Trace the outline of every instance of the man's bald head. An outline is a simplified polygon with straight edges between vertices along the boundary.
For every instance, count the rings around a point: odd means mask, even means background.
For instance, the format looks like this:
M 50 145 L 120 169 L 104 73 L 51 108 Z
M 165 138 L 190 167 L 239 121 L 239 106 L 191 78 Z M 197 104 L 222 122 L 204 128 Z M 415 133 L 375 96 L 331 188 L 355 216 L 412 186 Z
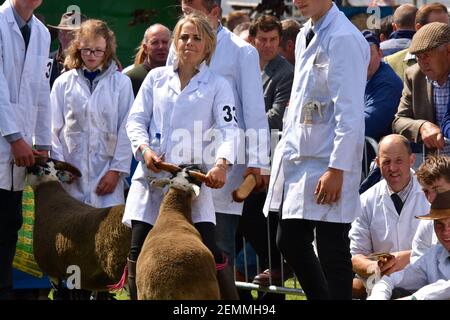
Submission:
M 393 15 L 393 18 L 394 30 L 400 30 L 398 29 L 407 30 L 415 30 L 415 20 L 417 11 L 417 7 L 411 4 L 403 4 L 396 9 Z
M 397 134 L 391 134 L 382 139 L 379 144 L 379 153 L 376 159 L 377 164 L 381 171 L 381 173 L 391 190 L 395 192 L 398 192 L 404 189 L 408 184 L 411 178 L 410 168 L 411 168 L 415 161 L 415 155 L 412 153 L 409 142 L 405 137 Z
M 379 143 L 378 148 L 378 152 L 380 153 L 382 149 L 383 148 L 388 145 L 395 144 L 403 145 L 404 149 L 405 147 L 405 152 L 407 152 L 409 156 L 410 155 L 412 154 L 412 150 L 409 142 L 408 139 L 401 135 L 397 134 L 391 134 L 382 138 Z

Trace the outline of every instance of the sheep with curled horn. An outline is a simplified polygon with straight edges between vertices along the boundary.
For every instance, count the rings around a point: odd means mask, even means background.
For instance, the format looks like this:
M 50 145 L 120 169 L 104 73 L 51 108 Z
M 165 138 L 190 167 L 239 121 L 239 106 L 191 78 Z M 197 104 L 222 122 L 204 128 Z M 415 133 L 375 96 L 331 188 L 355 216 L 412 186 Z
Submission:
M 180 171 L 176 168 L 165 168 L 175 175 L 170 179 L 153 180 L 152 184 L 161 187 L 165 185 L 169 186 L 161 204 L 158 217 L 154 226 L 147 236 L 137 262 L 136 279 L 138 299 L 172 300 L 176 299 L 191 300 L 220 299 L 219 286 L 216 275 L 216 265 L 212 254 L 202 241 L 200 234 L 194 226 L 192 220 L 192 201 L 200 190 L 198 180 L 191 178 L 194 176 L 205 181 L 206 177 L 198 172 L 184 168 Z
M 121 221 L 124 211 L 124 205 L 119 205 L 107 208 L 95 208 L 79 201 L 70 196 L 64 189 L 60 182 L 69 182 L 75 177 L 81 177 L 80 171 L 67 163 L 51 159 L 45 160 L 37 159 L 35 165 L 29 168 L 27 177 L 35 195 L 35 219 L 33 244 L 35 259 L 40 268 L 53 280 L 58 279 L 64 279 L 68 277 L 68 267 L 74 265 L 80 267 L 81 277 L 81 288 L 93 291 L 108 291 L 107 286 L 118 282 L 121 278 L 127 259 L 131 237 L 130 229 L 123 225 Z

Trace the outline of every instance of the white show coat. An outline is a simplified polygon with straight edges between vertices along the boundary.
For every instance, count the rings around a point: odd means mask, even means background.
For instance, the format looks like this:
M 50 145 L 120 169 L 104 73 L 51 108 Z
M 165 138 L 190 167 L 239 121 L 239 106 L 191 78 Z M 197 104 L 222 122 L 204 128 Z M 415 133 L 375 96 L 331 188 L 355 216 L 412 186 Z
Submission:
M 217 37 L 217 42 L 215 51 L 210 64 L 210 69 L 217 74 L 221 75 L 230 83 L 236 106 L 237 123 L 242 133 L 255 133 L 259 140 L 246 139 L 247 143 L 241 141 L 239 152 L 237 156 L 237 164 L 232 167 L 227 176 L 227 181 L 224 187 L 220 189 L 213 189 L 214 204 L 216 212 L 241 215 L 243 207 L 243 202 L 239 203 L 233 201 L 232 193 L 242 182 L 245 169 L 251 167 L 269 169 L 269 133 L 268 120 L 266 115 L 258 53 L 256 49 L 224 27 L 220 27 Z M 173 63 L 173 50 L 169 51 L 168 65 Z
M 386 300 L 390 299 L 394 288 L 401 288 L 412 291 L 417 290 L 413 295 L 417 300 L 450 300 L 450 254 L 440 243 L 433 246 L 420 258 L 414 263 L 409 265 L 404 269 L 394 273 L 389 276 L 383 276 L 381 280 L 374 286 L 368 300 Z
M 349 233 L 349 237 L 351 241 L 350 247 L 352 255 L 361 254 L 366 256 L 375 252 L 394 252 L 407 250 L 411 250 L 412 244 L 412 240 L 416 231 L 419 221 L 415 216 L 429 211 L 429 204 L 415 176 L 412 176 L 413 182 L 412 188 L 404 204 L 400 216 L 397 212 L 387 189 L 387 181 L 383 179 L 361 195 L 361 200 L 362 214 L 352 223 L 352 227 Z
M 413 239 L 412 244 L 412 249 L 411 253 L 410 262 L 413 263 L 419 259 L 430 247 L 438 243 L 438 239 L 434 230 L 434 224 L 433 220 L 420 220 L 420 221 Z M 417 213 L 417 216 L 423 215 L 427 213 L 427 210 L 421 213 Z
M 217 159 L 224 158 L 233 163 L 235 159 L 235 140 L 233 136 L 237 129 L 233 111 L 234 103 L 232 92 L 228 82 L 223 78 L 211 72 L 204 62 L 199 68 L 199 72 L 193 77 L 185 88 L 181 90 L 180 80 L 172 65 L 151 70 L 143 82 L 129 115 L 127 126 L 127 132 L 132 144 L 133 153 L 140 162 L 133 176 L 132 182 L 127 200 L 123 221 L 126 225 L 131 226 L 131 220 L 141 221 L 154 225 L 159 212 L 159 208 L 163 197 L 163 190 L 150 187 L 147 177 L 156 175 L 147 169 L 143 161 L 139 146 L 143 144 L 150 145 L 150 141 L 158 132 L 161 136 L 159 148 L 153 148 L 157 154 L 165 153 L 165 161 L 177 164 L 202 164 L 206 167 L 211 167 Z M 193 200 L 192 209 L 193 222 L 215 222 L 215 212 L 210 188 L 202 184 L 199 197 Z M 205 137 L 210 128 L 217 129 L 222 135 L 214 146 L 216 151 L 210 153 L 210 143 Z
M 82 177 L 71 184 L 64 184 L 64 188 L 75 198 L 94 207 L 107 207 L 124 203 L 124 178 L 119 180 L 115 190 L 110 194 L 99 196 L 95 192 L 101 178 L 111 169 L 120 172 L 122 178 L 129 175 L 132 154 L 125 128 L 128 113 L 134 100 L 130 78 L 119 72 L 116 63 L 112 62 L 106 71 L 99 76 L 99 81 L 93 92 L 90 92 L 89 81 L 82 74 L 82 69 L 73 69 L 64 73 L 56 79 L 51 92 L 52 120 L 52 157 L 71 163 L 81 171 Z
M 360 213 L 360 203 L 358 191 L 361 174 L 361 163 L 364 138 L 364 95 L 367 73 L 367 68 L 370 58 L 369 45 L 358 30 L 351 24 L 342 12 L 334 4 L 318 25 L 313 27 L 315 35 L 306 49 L 305 35 L 312 28 L 310 19 L 298 35 L 296 43 L 296 61 L 294 81 L 283 135 L 275 150 L 269 187 L 264 209 L 266 216 L 270 210 L 278 211 L 283 193 L 282 219 L 293 218 L 343 223 L 351 223 Z M 328 167 L 343 170 L 343 182 L 340 200 L 332 205 L 319 205 L 315 203 L 314 191 L 320 177 L 324 174 Z M 312 113 L 312 124 L 305 123 L 308 118 L 303 106 L 315 100 L 322 105 L 320 114 L 316 108 Z
M 16 22 L 10 1 L 5 1 L 0 8 L 0 189 L 18 191 L 23 189 L 25 177 L 25 168 L 20 168 L 11 164 L 13 159 L 11 152 L 11 146 L 3 136 L 20 133 L 23 139 L 30 145 L 51 146 L 50 117 L 50 106 L 49 99 L 50 89 L 49 82 L 51 63 L 48 58 L 50 45 L 50 36 L 48 30 L 34 15 L 31 19 L 31 34 L 28 47 L 25 53 L 25 44 L 20 30 Z

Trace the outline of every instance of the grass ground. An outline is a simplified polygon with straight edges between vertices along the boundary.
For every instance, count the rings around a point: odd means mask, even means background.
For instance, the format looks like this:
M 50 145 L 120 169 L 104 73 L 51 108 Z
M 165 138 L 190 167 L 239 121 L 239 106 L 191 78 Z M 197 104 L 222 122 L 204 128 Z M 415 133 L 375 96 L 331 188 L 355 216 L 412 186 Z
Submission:
M 298 281 L 295 281 L 295 284 L 294 282 L 294 278 L 289 278 L 291 279 L 286 280 L 284 284 L 285 287 L 290 288 L 300 288 L 300 285 Z M 291 294 L 287 294 L 286 296 L 286 300 L 306 300 L 306 297 L 304 296 Z M 258 291 L 256 290 L 252 290 L 251 293 L 254 299 L 257 299 L 258 295 Z

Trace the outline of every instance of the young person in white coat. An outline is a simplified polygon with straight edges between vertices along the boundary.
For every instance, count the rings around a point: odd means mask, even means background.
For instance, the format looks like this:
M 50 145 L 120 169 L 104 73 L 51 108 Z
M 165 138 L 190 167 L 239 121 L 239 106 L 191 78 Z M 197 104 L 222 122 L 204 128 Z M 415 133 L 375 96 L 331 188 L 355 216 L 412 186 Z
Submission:
M 392 298 L 395 290 L 400 290 L 409 294 L 401 299 L 422 300 L 450 300 L 450 190 L 442 193 L 438 193 L 435 199 L 431 204 L 431 208 L 428 214 L 416 217 L 418 218 L 433 221 L 434 229 L 439 242 L 428 249 L 423 256 L 413 263 L 409 265 L 403 270 L 384 277 L 374 286 L 368 300 L 387 300 Z
M 358 275 L 353 281 L 354 298 L 364 298 L 366 294 L 381 277 L 403 269 L 410 261 L 412 240 L 417 229 L 419 222 L 415 217 L 416 211 L 427 212 L 429 208 L 429 204 L 416 177 L 411 169 L 415 161 L 415 154 L 412 153 L 409 141 L 401 135 L 391 134 L 383 138 L 380 142 L 376 162 L 384 179 L 376 184 L 361 195 L 361 201 L 362 215 L 353 222 L 349 235 L 351 241 L 350 245 L 352 256 L 353 271 Z M 388 253 L 392 255 L 385 263 L 370 259 L 369 255 L 375 253 Z
M 201 186 L 199 197 L 192 201 L 192 218 L 194 225 L 200 233 L 205 244 L 211 251 L 217 264 L 225 264 L 224 268 L 217 273 L 221 295 L 224 299 L 237 298 L 232 269 L 225 265 L 226 259 L 216 244 L 215 235 L 215 214 L 211 188 L 222 188 L 226 182 L 228 165 L 235 163 L 236 144 L 234 136 L 237 128 L 234 112 L 234 101 L 232 91 L 229 84 L 224 78 L 213 73 L 208 66 L 215 49 L 216 39 L 215 33 L 203 16 L 192 14 L 181 19 L 174 28 L 173 42 L 176 54 L 174 65 L 152 69 L 144 81 L 133 105 L 127 124 L 127 132 L 132 144 L 133 153 L 140 164 L 135 171 L 126 204 L 123 222 L 132 228 L 131 248 L 128 262 L 130 293 L 132 299 L 136 299 L 135 276 L 136 262 L 147 234 L 155 223 L 163 196 L 163 191 L 149 184 L 148 178 L 153 176 L 159 171 L 154 165 L 161 160 L 163 153 L 165 161 L 177 164 L 197 164 L 205 168 L 210 168 L 207 174 L 208 182 Z M 215 144 L 211 144 L 203 138 L 213 130 L 218 138 Z M 206 150 L 215 150 L 212 154 Z
M 243 136 L 237 159 L 237 164 L 233 166 L 228 174 L 227 182 L 223 188 L 213 190 L 214 203 L 217 221 L 216 232 L 219 247 L 228 255 L 230 265 L 234 265 L 235 249 L 235 237 L 240 217 L 242 213 L 243 204 L 232 200 L 232 191 L 236 189 L 247 175 L 254 174 L 257 181 L 256 190 L 268 185 L 269 153 L 269 134 L 268 121 L 266 116 L 262 82 L 259 64 L 259 57 L 255 48 L 220 24 L 221 15 L 220 0 L 181 0 L 182 9 L 185 14 L 195 11 L 206 15 L 210 24 L 217 34 L 216 50 L 211 59 L 210 67 L 212 71 L 226 78 L 230 83 L 235 101 L 237 123 L 242 135 L 248 135 L 244 142 Z M 173 50 L 170 51 L 167 64 L 172 64 L 173 56 Z M 258 139 L 251 139 L 254 135 Z
M 0 218 L 0 299 L 10 299 L 10 290 L 12 286 L 12 264 L 19 230 L 22 224 L 22 191 L 24 187 L 25 173 L 25 167 L 34 165 L 34 155 L 47 157 L 51 146 L 49 93 L 50 93 L 49 81 L 51 66 L 51 62 L 48 58 L 50 46 L 50 36 L 46 27 L 33 15 L 33 11 L 41 5 L 42 0 L 7 0 L 0 6 Z
M 127 117 L 134 99 L 130 78 L 118 71 L 115 55 L 116 43 L 114 34 L 103 21 L 91 19 L 84 22 L 76 32 L 75 38 L 68 50 L 65 65 L 66 72 L 57 78 L 51 92 L 52 124 L 52 157 L 72 164 L 81 171 L 82 177 L 64 187 L 73 197 L 92 206 L 100 208 L 112 206 L 124 203 L 124 179 L 129 173 L 132 155 L 125 127 Z
M 418 181 L 422 187 L 422 189 L 430 203 L 434 201 L 438 193 L 441 193 L 450 190 L 450 157 L 443 155 L 428 155 L 417 171 L 416 174 Z M 435 234 L 432 220 L 421 220 L 419 224 L 412 243 L 411 262 L 412 263 L 419 259 L 430 247 L 438 242 L 436 234 Z
M 293 86 L 282 137 L 275 149 L 269 188 L 264 209 L 265 215 L 271 210 L 282 211 L 277 234 L 277 244 L 287 263 L 293 268 L 308 299 L 351 299 L 353 277 L 348 234 L 352 222 L 360 215 L 361 209 L 358 191 L 361 174 L 361 163 L 364 139 L 364 94 L 370 57 L 369 44 L 331 0 L 295 0 L 294 4 L 298 7 L 302 15 L 310 18 L 298 35 L 296 45 L 296 61 Z M 316 237 L 318 258 L 313 250 L 314 232 Z

